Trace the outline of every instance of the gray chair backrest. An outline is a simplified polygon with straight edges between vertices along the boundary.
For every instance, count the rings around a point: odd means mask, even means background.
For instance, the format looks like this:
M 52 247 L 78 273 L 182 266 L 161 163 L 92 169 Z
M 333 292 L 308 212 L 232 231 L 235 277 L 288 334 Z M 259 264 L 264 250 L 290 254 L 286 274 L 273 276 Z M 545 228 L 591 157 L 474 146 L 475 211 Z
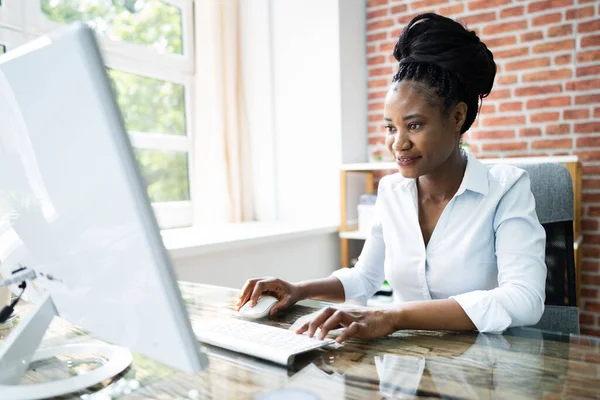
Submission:
M 569 172 L 563 165 L 554 163 L 539 163 L 535 164 L 514 164 L 528 172 L 531 182 L 531 189 L 536 202 L 536 211 L 539 221 L 545 228 L 547 237 L 546 250 L 546 263 L 548 270 L 548 276 L 546 284 L 546 302 L 545 311 L 541 319 L 534 327 L 540 329 L 572 333 L 579 333 L 579 313 L 576 302 L 576 289 L 572 225 L 574 218 L 574 205 L 572 180 Z

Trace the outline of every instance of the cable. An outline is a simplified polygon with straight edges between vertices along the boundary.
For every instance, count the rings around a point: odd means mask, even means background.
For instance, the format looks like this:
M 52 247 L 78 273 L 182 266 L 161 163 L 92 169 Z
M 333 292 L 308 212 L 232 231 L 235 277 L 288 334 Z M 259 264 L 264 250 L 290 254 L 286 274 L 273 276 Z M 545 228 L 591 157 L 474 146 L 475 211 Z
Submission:
M 13 284 L 18 284 L 24 281 L 28 280 L 32 280 L 36 278 L 36 272 L 31 269 L 25 267 L 21 267 L 13 272 L 11 276 L 7 278 L 0 282 L 0 287 L 7 286 Z
M 18 286 L 21 290 L 22 289 L 20 294 L 19 295 L 11 304 L 4 307 L 0 313 L 0 323 L 3 323 L 7 321 L 14 311 L 14 308 L 21 298 L 27 286 L 27 285 L 26 281 L 22 281 L 20 285 Z

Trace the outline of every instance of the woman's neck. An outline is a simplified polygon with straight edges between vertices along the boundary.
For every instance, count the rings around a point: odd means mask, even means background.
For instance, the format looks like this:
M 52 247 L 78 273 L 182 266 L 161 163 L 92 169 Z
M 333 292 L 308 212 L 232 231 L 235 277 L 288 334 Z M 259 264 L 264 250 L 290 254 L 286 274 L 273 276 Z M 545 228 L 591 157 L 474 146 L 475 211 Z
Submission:
M 467 163 L 467 158 L 458 146 L 448 159 L 434 171 L 417 179 L 417 185 L 420 197 L 429 199 L 442 201 L 451 199 L 457 191 L 463 179 Z

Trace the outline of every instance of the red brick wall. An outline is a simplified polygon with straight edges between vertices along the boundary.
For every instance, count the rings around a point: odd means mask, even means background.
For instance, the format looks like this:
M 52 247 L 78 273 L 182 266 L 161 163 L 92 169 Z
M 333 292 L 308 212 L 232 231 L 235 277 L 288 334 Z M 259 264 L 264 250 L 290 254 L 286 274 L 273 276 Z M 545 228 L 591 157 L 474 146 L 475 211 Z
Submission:
M 499 69 L 492 94 L 484 100 L 481 115 L 464 138 L 478 157 L 506 157 L 560 155 L 578 155 L 584 164 L 583 201 L 584 261 L 582 271 L 581 327 L 583 333 L 600 336 L 600 128 L 600 2 L 596 0 L 554 0 L 534 1 L 512 0 L 368 0 L 367 17 L 367 44 L 369 79 L 369 141 L 371 156 L 377 155 L 384 140 L 382 117 L 383 98 L 396 65 L 392 55 L 393 46 L 401 30 L 414 15 L 425 12 L 435 12 L 464 22 L 470 29 L 475 30 L 492 51 Z

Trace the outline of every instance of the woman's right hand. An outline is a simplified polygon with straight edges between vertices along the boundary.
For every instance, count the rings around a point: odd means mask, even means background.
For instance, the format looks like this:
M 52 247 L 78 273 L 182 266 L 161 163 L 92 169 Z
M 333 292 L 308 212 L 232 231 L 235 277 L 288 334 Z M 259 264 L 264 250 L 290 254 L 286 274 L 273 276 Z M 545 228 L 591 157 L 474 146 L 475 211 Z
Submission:
M 237 304 L 238 310 L 249 301 L 251 306 L 255 305 L 261 295 L 269 295 L 278 298 L 279 302 L 274 305 L 270 312 L 271 316 L 291 306 L 300 300 L 299 288 L 295 285 L 277 278 L 266 277 L 262 278 L 249 279 L 244 285 L 240 293 Z

